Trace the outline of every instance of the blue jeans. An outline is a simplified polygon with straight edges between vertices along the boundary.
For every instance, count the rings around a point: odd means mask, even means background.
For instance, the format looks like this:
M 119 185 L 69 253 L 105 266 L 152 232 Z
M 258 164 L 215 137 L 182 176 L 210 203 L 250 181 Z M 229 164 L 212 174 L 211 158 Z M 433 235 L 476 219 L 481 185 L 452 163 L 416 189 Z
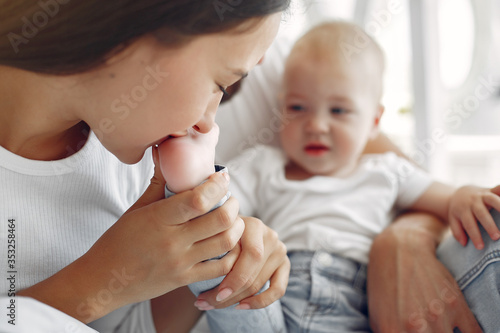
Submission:
M 265 308 L 253 310 L 235 310 L 236 305 L 221 309 L 217 309 L 206 311 L 206 315 L 209 326 L 212 333 L 286 333 L 282 309 L 279 300 Z M 196 295 L 199 295 L 201 292 L 212 289 L 222 281 L 223 277 L 212 280 L 199 282 L 189 285 L 190 290 Z M 261 291 L 265 290 L 270 286 L 268 281 Z
M 291 270 L 288 288 L 285 295 L 281 300 L 288 333 L 323 333 L 371 332 L 367 314 L 366 279 L 366 265 L 322 251 L 313 252 L 306 251 L 289 253 L 291 264 Z
M 457 242 L 453 237 L 450 237 L 441 244 L 437 251 L 438 257 L 441 261 L 450 271 L 456 280 L 465 297 L 468 304 L 485 333 L 499 333 L 500 327 L 500 241 L 492 241 L 490 237 L 484 229 L 479 225 L 481 233 L 485 246 L 483 250 L 477 250 L 469 239 L 468 244 L 464 247 Z M 491 213 L 497 225 L 500 226 L 500 213 L 491 209 Z M 448 296 L 452 297 L 451 292 Z

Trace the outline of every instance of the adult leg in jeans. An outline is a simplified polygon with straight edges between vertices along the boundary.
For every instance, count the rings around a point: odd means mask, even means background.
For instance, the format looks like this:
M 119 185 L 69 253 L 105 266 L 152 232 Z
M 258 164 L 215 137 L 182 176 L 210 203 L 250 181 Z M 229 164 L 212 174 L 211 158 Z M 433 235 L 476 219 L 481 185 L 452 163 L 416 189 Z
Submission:
M 468 303 L 470 308 L 474 314 L 485 333 L 499 332 L 500 326 L 500 241 L 493 241 L 481 225 L 479 227 L 485 246 L 483 250 L 477 250 L 470 240 L 464 248 L 452 237 L 447 238 L 439 247 L 437 251 L 438 257 L 454 276 Z M 491 213 L 497 225 L 500 226 L 500 213 L 491 209 Z

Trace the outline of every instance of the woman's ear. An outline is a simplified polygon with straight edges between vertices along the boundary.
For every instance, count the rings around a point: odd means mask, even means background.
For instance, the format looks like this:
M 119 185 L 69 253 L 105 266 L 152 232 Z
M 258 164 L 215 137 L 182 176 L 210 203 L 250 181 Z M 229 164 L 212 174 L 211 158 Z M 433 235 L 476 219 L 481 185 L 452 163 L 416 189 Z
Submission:
M 376 114 L 375 114 L 373 126 L 370 134 L 369 139 L 372 140 L 374 139 L 378 136 L 379 132 L 379 126 L 381 118 L 385 110 L 385 107 L 381 104 L 379 104 L 376 109 Z

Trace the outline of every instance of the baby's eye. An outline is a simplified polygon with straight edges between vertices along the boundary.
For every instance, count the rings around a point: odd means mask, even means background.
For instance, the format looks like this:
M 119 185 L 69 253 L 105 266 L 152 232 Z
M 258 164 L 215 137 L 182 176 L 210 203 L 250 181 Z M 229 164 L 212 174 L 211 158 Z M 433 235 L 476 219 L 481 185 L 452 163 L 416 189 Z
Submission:
M 348 110 L 344 108 L 336 107 L 335 108 L 331 108 L 331 113 L 336 114 L 344 114 L 348 112 Z
M 286 107 L 288 108 L 288 109 L 292 111 L 305 111 L 305 107 L 301 105 L 297 104 L 292 104 Z

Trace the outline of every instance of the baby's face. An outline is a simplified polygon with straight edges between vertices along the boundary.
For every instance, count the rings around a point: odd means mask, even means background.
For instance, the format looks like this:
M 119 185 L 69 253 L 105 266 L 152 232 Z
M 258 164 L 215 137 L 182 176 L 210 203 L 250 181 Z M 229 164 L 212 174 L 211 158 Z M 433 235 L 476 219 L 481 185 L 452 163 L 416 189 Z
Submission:
M 331 60 L 312 59 L 305 54 L 291 55 L 285 69 L 283 91 L 284 126 L 280 134 L 282 146 L 290 161 L 287 171 L 287 175 L 293 174 L 305 176 L 320 175 L 341 177 L 349 175 L 353 170 L 368 140 L 376 134 L 376 129 L 382 109 L 373 91 L 373 79 L 360 71 L 357 63 L 335 62 Z

